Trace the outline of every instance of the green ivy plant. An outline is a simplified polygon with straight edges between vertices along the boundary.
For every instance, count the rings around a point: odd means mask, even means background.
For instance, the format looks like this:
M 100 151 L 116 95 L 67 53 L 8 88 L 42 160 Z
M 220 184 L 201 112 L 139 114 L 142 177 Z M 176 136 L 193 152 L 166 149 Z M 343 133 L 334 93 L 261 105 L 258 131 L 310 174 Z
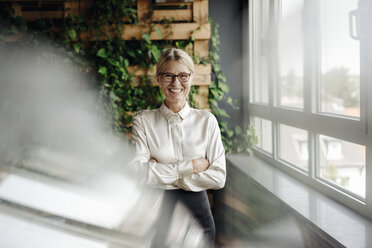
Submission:
M 245 152 L 252 153 L 252 147 L 258 143 L 258 139 L 255 133 L 255 130 L 253 126 L 243 124 L 243 126 L 238 125 L 233 128 L 228 128 L 228 123 L 220 117 L 230 118 L 229 114 L 223 109 L 219 107 L 219 102 L 224 100 L 235 109 L 238 109 L 238 103 L 236 99 L 234 100 L 230 97 L 226 97 L 226 95 L 229 91 L 229 87 L 226 82 L 226 79 L 222 72 L 220 65 L 219 47 L 220 47 L 219 25 L 211 20 L 212 26 L 212 32 L 210 54 L 210 62 L 212 66 L 212 83 L 209 88 L 209 102 L 213 114 L 217 117 L 222 136 L 222 140 L 224 144 L 226 152 L 229 153 Z
M 157 30 L 155 25 L 151 25 L 150 31 L 143 33 L 140 40 L 121 40 L 119 35 L 122 31 L 124 23 L 138 24 L 136 7 L 131 0 L 113 0 L 97 1 L 90 11 L 90 20 L 81 15 L 67 17 L 62 20 L 52 19 L 41 19 L 27 23 L 22 17 L 13 17 L 12 9 L 7 5 L 3 5 L 0 14 L 1 21 L 0 42 L 0 51 L 5 45 L 4 39 L 9 35 L 27 32 L 27 36 L 16 43 L 21 44 L 27 43 L 37 46 L 37 38 L 41 35 L 50 39 L 58 48 L 57 52 L 66 57 L 65 62 L 72 64 L 76 72 L 84 73 L 91 87 L 96 87 L 100 92 L 99 103 L 104 104 L 112 119 L 112 127 L 119 133 L 131 133 L 131 124 L 133 115 L 137 110 L 158 108 L 165 99 L 158 87 L 154 87 L 151 82 L 151 77 L 145 76 L 136 77 L 135 71 L 128 71 L 128 65 L 137 65 L 142 69 L 152 68 L 156 64 L 163 50 L 170 46 L 192 51 L 194 39 L 192 34 L 189 40 L 165 40 L 155 41 L 150 39 L 150 33 L 154 31 L 161 37 L 160 30 Z M 237 126 L 233 128 L 229 128 L 226 122 L 221 117 L 230 118 L 225 110 L 219 107 L 219 102 L 223 100 L 235 107 L 237 103 L 230 97 L 224 97 L 229 90 L 219 64 L 219 41 L 218 24 L 213 23 L 210 54 L 208 59 L 191 54 L 196 64 L 203 64 L 212 63 L 212 83 L 209 88 L 209 102 L 212 112 L 218 119 L 224 145 L 227 153 L 246 151 L 250 152 L 253 145 L 257 143 L 257 138 L 252 127 Z M 189 96 L 190 107 L 198 108 L 195 98 L 198 91 L 198 86 L 192 86 Z M 91 41 L 81 41 L 81 33 L 89 33 Z M 163 25 L 169 24 L 171 20 L 162 20 Z M 107 30 L 108 25 L 113 29 Z M 104 41 L 100 37 L 105 37 Z

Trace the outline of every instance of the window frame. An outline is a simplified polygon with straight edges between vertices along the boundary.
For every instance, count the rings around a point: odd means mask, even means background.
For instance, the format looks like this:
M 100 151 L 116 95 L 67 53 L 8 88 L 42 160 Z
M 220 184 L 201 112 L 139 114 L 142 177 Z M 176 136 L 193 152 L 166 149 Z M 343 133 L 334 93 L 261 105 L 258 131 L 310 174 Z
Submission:
M 271 17 L 269 21 L 270 31 L 270 37 L 266 37 L 267 40 L 275 40 L 268 47 L 268 57 L 269 61 L 268 68 L 269 73 L 268 92 L 268 105 L 252 101 L 253 97 L 252 86 L 255 79 L 257 66 L 253 66 L 257 53 L 254 52 L 256 39 L 255 35 L 258 35 L 254 26 L 257 22 L 252 19 L 258 16 L 262 21 L 261 13 L 253 13 L 256 4 L 260 4 L 260 0 L 250 0 L 248 13 L 243 26 L 247 47 L 243 47 L 246 59 L 244 67 L 249 69 L 244 73 L 246 80 L 244 89 L 249 97 L 244 103 L 245 122 L 249 122 L 249 117 L 263 118 L 272 122 L 272 154 L 266 153 L 259 149 L 254 149 L 255 155 L 284 171 L 321 192 L 366 216 L 372 220 L 372 84 L 372 71 L 368 69 L 368 65 L 372 65 L 372 46 L 367 44 L 372 44 L 372 29 L 368 24 L 368 14 L 372 14 L 372 3 L 367 0 L 359 0 L 358 5 L 359 12 L 361 16 L 360 21 L 361 29 L 360 52 L 360 118 L 320 112 L 321 107 L 319 90 L 320 84 L 320 72 L 319 63 L 320 39 L 315 35 L 307 35 L 313 32 L 319 34 L 319 0 L 304 0 L 304 20 L 307 27 L 303 40 L 304 54 L 304 64 L 303 109 L 284 107 L 280 105 L 278 86 L 278 72 L 277 43 L 279 18 L 278 14 L 281 0 L 270 0 L 269 12 Z M 324 179 L 319 176 L 319 151 L 320 147 L 319 140 L 321 134 L 364 146 L 366 150 L 365 160 L 366 164 L 366 193 L 364 198 Z M 295 166 L 291 166 L 280 160 L 278 156 L 279 138 L 279 124 L 296 127 L 308 131 L 308 171 L 304 172 Z

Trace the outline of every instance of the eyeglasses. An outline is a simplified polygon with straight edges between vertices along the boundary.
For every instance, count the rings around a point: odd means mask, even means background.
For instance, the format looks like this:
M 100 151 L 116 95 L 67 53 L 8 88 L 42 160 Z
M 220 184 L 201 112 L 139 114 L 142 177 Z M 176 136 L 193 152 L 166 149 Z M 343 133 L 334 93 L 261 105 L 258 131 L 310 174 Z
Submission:
M 162 73 L 162 78 L 164 82 L 172 82 L 174 77 L 177 77 L 180 82 L 185 83 L 183 82 L 188 82 L 190 78 L 191 74 L 192 73 L 181 73 L 177 75 L 170 73 Z

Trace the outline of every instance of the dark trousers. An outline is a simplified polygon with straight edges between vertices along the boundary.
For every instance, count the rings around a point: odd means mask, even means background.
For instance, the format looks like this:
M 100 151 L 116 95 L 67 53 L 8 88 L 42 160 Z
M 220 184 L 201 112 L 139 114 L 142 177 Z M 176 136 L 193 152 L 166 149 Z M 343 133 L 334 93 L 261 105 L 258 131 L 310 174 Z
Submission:
M 190 212 L 195 219 L 203 230 L 204 235 L 207 240 L 209 247 L 214 247 L 215 233 L 215 225 L 207 195 L 206 191 L 197 192 L 185 191 L 181 189 L 175 190 L 165 190 L 164 195 L 164 199 L 160 210 L 160 214 L 157 222 L 159 229 L 156 234 L 155 241 L 153 244 L 153 247 L 165 247 L 165 239 L 169 231 L 170 224 L 173 212 L 175 207 L 178 202 L 182 203 Z

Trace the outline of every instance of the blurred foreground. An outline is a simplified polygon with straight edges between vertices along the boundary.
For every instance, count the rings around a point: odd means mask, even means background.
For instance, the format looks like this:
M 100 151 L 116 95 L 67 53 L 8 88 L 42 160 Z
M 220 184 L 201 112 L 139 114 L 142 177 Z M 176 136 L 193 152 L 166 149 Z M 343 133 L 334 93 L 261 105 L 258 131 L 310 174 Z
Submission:
M 47 48 L 42 55 L 33 50 L 23 50 L 10 57 L 3 50 L 0 55 L 0 228 L 0 247 L 9 247 L 150 247 L 156 231 L 161 228 L 156 221 L 162 199 L 162 191 L 139 186 L 128 163 L 134 151 L 127 140 L 112 130 L 110 117 L 97 102 L 99 94 L 83 83 L 81 76 L 74 71 L 73 65 L 66 65 L 62 59 L 55 56 Z M 177 206 L 172 216 L 171 231 L 168 237 L 169 245 L 176 247 L 203 247 L 203 235 L 193 219 L 182 206 Z M 44 56 L 49 53 L 49 57 Z

